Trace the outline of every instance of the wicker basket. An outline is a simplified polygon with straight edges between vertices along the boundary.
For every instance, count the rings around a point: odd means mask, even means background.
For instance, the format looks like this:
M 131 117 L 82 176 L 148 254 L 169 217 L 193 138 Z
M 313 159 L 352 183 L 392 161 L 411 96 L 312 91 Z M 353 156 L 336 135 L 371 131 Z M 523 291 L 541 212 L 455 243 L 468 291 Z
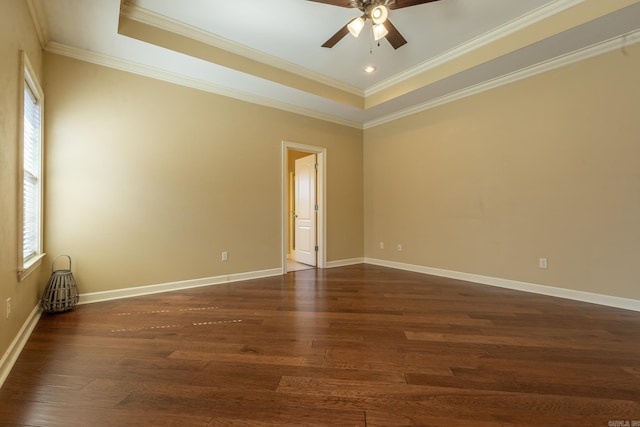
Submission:
M 41 300 L 41 306 L 44 311 L 48 313 L 57 313 L 71 310 L 77 303 L 79 298 L 76 284 L 71 271 L 71 258 L 67 255 L 60 255 L 55 257 L 52 263 L 52 273 Z M 67 257 L 69 262 L 69 269 L 65 270 L 54 270 L 55 262 L 60 256 Z

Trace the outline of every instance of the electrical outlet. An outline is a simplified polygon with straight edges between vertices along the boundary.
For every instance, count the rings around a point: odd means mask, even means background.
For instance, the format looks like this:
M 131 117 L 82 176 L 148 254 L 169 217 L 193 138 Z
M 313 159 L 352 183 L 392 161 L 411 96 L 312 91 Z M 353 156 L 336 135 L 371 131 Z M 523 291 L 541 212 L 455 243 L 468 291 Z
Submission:
M 11 312 L 11 298 L 7 298 L 6 301 L 6 316 L 7 320 L 10 316 Z
M 380 249 L 384 249 L 384 242 L 381 241 L 379 245 L 379 247 Z
M 547 269 L 548 267 L 548 263 L 547 258 L 539 258 L 539 268 L 542 269 Z
M 397 247 L 397 251 L 402 251 L 402 244 L 398 244 Z
M 228 259 L 228 252 L 224 251 L 223 250 L 221 257 L 222 261 L 227 261 Z

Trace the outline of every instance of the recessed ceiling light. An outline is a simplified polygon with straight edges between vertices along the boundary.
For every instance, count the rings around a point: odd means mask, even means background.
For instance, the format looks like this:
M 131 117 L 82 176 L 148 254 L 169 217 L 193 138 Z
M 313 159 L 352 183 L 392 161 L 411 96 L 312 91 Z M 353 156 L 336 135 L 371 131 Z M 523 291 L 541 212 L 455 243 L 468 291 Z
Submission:
M 371 73 L 375 72 L 377 69 L 378 68 L 372 65 L 370 65 L 364 68 L 364 70 L 365 72 L 370 74 Z

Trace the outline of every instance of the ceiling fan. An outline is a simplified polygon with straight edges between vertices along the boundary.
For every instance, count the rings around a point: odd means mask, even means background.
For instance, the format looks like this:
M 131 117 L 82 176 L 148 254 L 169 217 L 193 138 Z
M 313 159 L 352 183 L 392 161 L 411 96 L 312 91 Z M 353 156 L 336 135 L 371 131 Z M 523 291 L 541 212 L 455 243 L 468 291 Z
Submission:
M 372 21 L 373 37 L 377 41 L 385 37 L 396 50 L 408 42 L 388 19 L 388 11 L 432 2 L 440 0 L 309 0 L 316 2 L 336 6 L 348 8 L 358 8 L 363 14 L 363 15 L 351 21 L 337 32 L 321 46 L 330 49 L 349 33 L 357 38 L 364 26 L 367 19 Z

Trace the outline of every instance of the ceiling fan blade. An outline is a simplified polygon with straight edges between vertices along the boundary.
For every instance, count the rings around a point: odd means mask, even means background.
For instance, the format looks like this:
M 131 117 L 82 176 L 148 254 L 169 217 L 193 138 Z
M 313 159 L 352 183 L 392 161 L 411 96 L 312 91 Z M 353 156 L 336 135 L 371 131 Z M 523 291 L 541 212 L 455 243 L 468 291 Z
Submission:
M 347 25 L 345 25 L 322 45 L 322 47 L 328 48 L 332 48 L 334 46 L 343 38 L 348 34 L 349 34 L 349 30 Z
M 428 3 L 438 1 L 440 0 L 395 0 L 394 2 L 388 5 L 389 10 L 390 9 L 398 9 L 406 7 L 414 6 Z
M 342 7 L 351 8 L 355 7 L 352 2 L 353 1 L 347 0 L 309 0 L 307 1 L 311 1 L 325 4 L 330 5 Z
M 400 33 L 394 25 L 387 19 L 383 24 L 389 33 L 386 36 L 386 38 L 395 50 L 407 43 L 407 41 Z

